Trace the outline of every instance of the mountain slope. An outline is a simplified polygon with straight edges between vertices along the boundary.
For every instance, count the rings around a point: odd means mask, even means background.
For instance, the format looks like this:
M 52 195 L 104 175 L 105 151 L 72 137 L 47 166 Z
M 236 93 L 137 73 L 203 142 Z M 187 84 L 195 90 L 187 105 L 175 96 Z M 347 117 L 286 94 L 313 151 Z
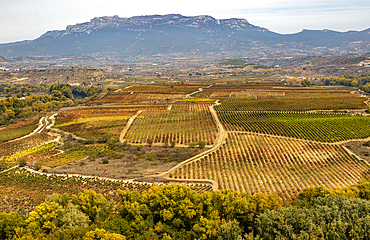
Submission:
M 0 45 L 0 55 L 6 57 L 44 55 L 89 54 L 117 54 L 121 56 L 149 56 L 159 54 L 194 53 L 221 53 L 227 55 L 239 54 L 254 55 L 293 53 L 319 53 L 323 51 L 331 53 L 355 52 L 361 54 L 369 51 L 370 41 L 370 29 L 359 32 L 352 31 L 344 33 L 327 30 L 319 31 L 305 30 L 299 33 L 284 35 L 272 32 L 267 29 L 250 24 L 247 20 L 234 18 L 230 19 L 216 19 L 210 16 L 203 16 L 189 17 L 176 14 L 164 15 L 139 16 L 128 18 L 121 18 L 117 16 L 94 18 L 89 22 L 68 26 L 65 30 L 48 32 L 34 40 Z

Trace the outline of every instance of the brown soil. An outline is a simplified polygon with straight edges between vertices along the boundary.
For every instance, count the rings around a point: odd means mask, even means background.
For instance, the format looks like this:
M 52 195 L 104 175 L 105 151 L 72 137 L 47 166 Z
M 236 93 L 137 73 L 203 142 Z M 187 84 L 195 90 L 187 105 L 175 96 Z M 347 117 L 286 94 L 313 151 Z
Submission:
M 95 176 L 107 177 L 121 179 L 132 179 L 145 177 L 165 172 L 179 163 L 196 155 L 208 149 L 177 147 L 173 148 L 161 146 L 132 146 L 121 147 L 117 147 L 114 152 L 117 156 L 110 159 L 112 157 L 101 155 L 97 156 L 94 162 L 91 157 L 52 169 L 44 169 L 49 173 L 77 174 Z M 103 160 L 107 160 L 110 162 L 103 165 Z M 152 155 L 153 159 L 149 159 Z
M 344 144 L 343 145 L 349 149 L 358 156 L 363 159 L 369 162 L 370 162 L 370 141 L 351 141 L 353 142 L 348 142 Z

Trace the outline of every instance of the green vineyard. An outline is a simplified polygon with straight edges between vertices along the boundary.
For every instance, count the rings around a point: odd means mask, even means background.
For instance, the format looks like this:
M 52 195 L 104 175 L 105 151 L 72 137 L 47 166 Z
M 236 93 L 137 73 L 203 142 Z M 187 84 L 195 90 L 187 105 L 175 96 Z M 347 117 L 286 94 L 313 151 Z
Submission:
M 235 111 L 220 111 L 218 114 L 227 131 L 244 131 L 276 135 L 325 142 L 334 142 L 352 139 L 362 139 L 370 136 L 370 118 L 361 116 L 355 116 L 348 114 L 334 114 L 290 112 L 257 112 Z
M 236 98 L 220 100 L 222 104 L 214 108 L 218 111 L 298 111 L 321 110 L 330 110 L 353 109 L 365 109 L 366 105 L 364 104 L 365 98 L 360 97 L 352 95 L 341 97 L 333 97 L 329 95 L 328 97 L 322 97 L 320 94 L 320 97 L 309 98 L 307 97 L 278 98 L 270 99 L 254 99 Z

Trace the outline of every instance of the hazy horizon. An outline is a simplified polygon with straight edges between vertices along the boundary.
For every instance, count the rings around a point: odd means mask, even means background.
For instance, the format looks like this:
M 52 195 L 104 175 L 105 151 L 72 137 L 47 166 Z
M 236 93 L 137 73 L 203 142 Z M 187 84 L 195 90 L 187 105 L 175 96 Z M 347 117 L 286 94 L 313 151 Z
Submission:
M 11 1 L 5 0 L 0 10 L 0 32 L 0 43 L 7 43 L 25 40 L 32 40 L 51 30 L 64 30 L 67 26 L 90 21 L 94 17 L 110 16 L 117 15 L 121 17 L 129 17 L 143 15 L 151 15 L 180 14 L 186 16 L 209 15 L 218 19 L 237 18 L 244 18 L 254 25 L 266 28 L 277 33 L 286 34 L 297 33 L 304 29 L 317 30 L 328 29 L 343 32 L 354 30 L 359 31 L 370 28 L 370 1 L 354 0 L 350 2 L 344 0 L 330 1 L 304 0 L 299 2 L 291 0 L 278 1 L 274 0 L 250 1 L 218 1 L 200 1 L 190 0 L 186 2 L 174 2 L 166 0 L 133 2 L 127 3 L 115 0 L 98 1 L 76 0 L 68 0 L 61 2 L 56 2 L 44 0 L 15 0 Z

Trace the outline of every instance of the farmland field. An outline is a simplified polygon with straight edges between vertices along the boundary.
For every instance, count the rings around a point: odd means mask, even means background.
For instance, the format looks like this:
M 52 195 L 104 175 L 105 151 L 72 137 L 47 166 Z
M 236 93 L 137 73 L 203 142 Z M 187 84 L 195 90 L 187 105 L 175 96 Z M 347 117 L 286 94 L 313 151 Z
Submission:
M 221 120 L 228 131 L 244 131 L 278 135 L 289 137 L 299 138 L 324 142 L 333 142 L 351 139 L 360 139 L 370 137 L 370 118 L 361 116 L 353 116 L 349 114 L 337 114 L 315 113 L 289 112 L 256 112 L 234 111 L 220 111 L 218 113 Z
M 209 104 L 181 104 L 177 105 L 172 105 L 171 109 L 163 110 L 146 110 L 137 117 L 125 137 L 125 140 L 130 143 L 142 144 L 147 142 L 147 139 L 151 139 L 155 143 L 161 143 L 174 141 L 178 144 L 186 145 L 190 143 L 196 143 L 200 141 L 206 142 L 209 146 L 213 144 L 218 130 L 215 122 L 209 110 Z
M 0 142 L 4 142 L 18 138 L 28 134 L 37 128 L 39 120 L 39 118 L 35 118 L 30 120 L 25 121 L 15 124 L 9 126 L 1 129 L 0 132 Z
M 288 98 L 264 99 L 250 99 L 236 98 L 220 100 L 222 104 L 216 107 L 216 111 L 298 111 L 321 110 L 330 110 L 353 109 L 365 109 L 366 107 L 364 102 L 366 99 L 362 97 L 349 95 L 351 96 L 337 97 L 316 97 L 310 98 L 304 97 L 300 98 L 296 97 Z
M 105 134 L 109 134 L 113 137 L 118 137 L 123 128 L 126 124 L 127 120 L 136 113 L 137 109 L 135 108 L 103 108 L 99 109 L 90 109 L 76 110 L 64 112 L 58 115 L 56 126 L 53 126 L 61 130 L 72 133 L 80 137 L 93 140 L 98 138 Z
M 46 142 L 50 141 L 54 139 L 55 138 L 45 133 L 41 133 L 41 134 L 34 135 L 30 137 L 12 142 L 10 142 L 0 143 L 0 158 L 3 157 L 9 156 L 18 152 L 33 148 L 39 146 L 43 145 Z
M 223 85 L 154 84 L 133 86 L 108 93 L 100 99 L 91 101 L 84 105 L 58 111 L 53 131 L 45 128 L 44 132 L 9 143 L 10 139 L 25 135 L 37 127 L 37 118 L 1 129 L 0 156 L 2 162 L 11 162 L 13 167 L 23 157 L 30 169 L 35 161 L 42 164 L 41 171 L 53 174 L 79 174 L 154 182 L 193 183 L 193 189 L 200 191 L 231 189 L 243 193 L 278 192 L 287 200 L 293 200 L 299 191 L 309 186 L 324 186 L 331 189 L 355 184 L 358 180 L 369 177 L 370 164 L 357 156 L 368 156 L 370 151 L 365 143 L 370 136 L 370 119 L 365 102 L 366 98 L 349 91 L 266 84 L 242 85 L 227 84 Z M 51 192 L 67 191 L 64 187 L 57 189 L 53 187 L 51 177 L 33 175 L 23 171 L 0 174 L 0 181 L 9 181 L 9 177 L 26 180 L 12 186 L 3 187 L 2 191 L 8 193 L 18 187 L 24 195 L 26 186 L 31 186 L 31 192 L 45 196 Z M 84 188 L 80 184 L 108 195 L 111 189 L 123 188 L 143 191 L 149 189 L 149 184 L 104 183 L 76 178 L 63 179 L 58 177 L 56 185 L 70 187 L 72 193 Z M 37 182 L 45 182 L 45 188 L 30 183 L 31 179 Z M 352 141 L 358 141 L 361 148 L 361 155 L 357 150 Z M 38 199 L 25 206 L 33 205 L 42 199 Z M 107 104 L 92 107 L 91 104 Z M 44 144 L 52 140 L 59 142 Z M 20 195 L 13 193 L 14 199 Z M 2 170 L 9 166 L 1 165 Z
M 224 145 L 214 152 L 198 161 L 194 161 L 170 173 L 169 177 L 176 179 L 208 179 L 215 180 L 218 184 L 219 189 L 232 189 L 241 192 L 257 193 L 258 192 L 281 192 L 287 200 L 294 198 L 297 192 L 306 187 L 322 185 L 328 188 L 335 188 L 339 186 L 347 186 L 355 183 L 366 175 L 369 165 L 366 161 L 360 160 L 355 156 L 349 154 L 344 148 L 340 146 L 295 140 L 266 136 L 250 133 L 230 133 Z
M 185 97 L 186 95 L 196 91 L 202 86 L 197 85 L 193 86 L 192 85 L 188 86 L 164 85 L 143 85 L 139 86 L 133 86 L 129 88 L 125 89 L 121 89 L 115 92 L 111 92 L 106 95 L 101 99 L 93 101 L 92 103 L 97 104 L 113 103 L 117 104 L 121 103 L 125 104 L 130 103 L 155 103 L 166 102 L 172 100 L 181 99 Z

